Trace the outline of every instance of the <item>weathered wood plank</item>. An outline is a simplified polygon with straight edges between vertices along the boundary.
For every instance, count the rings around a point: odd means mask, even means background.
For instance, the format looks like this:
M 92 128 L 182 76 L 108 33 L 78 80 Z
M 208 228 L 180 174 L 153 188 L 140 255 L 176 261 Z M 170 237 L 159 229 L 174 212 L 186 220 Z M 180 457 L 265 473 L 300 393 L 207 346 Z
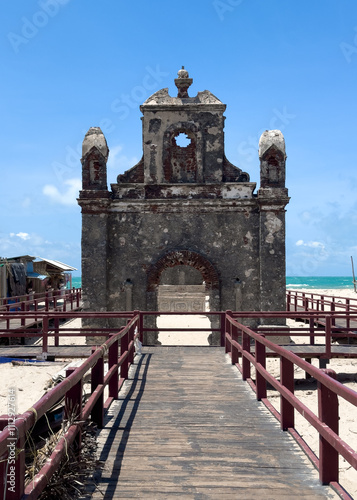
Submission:
M 229 364 L 221 348 L 145 348 L 143 356 L 137 358 L 118 401 L 114 402 L 107 415 L 104 428 L 99 434 L 100 460 L 104 461 L 104 469 L 96 474 L 99 491 L 88 492 L 84 498 L 139 498 L 158 499 L 171 497 L 197 499 L 249 499 L 263 496 L 266 500 L 287 498 L 316 499 L 337 498 L 330 488 L 320 485 L 317 473 L 291 436 L 281 431 L 277 422 L 263 405 L 257 402 L 245 383 L 241 381 L 237 371 Z
M 72 345 L 68 346 L 48 346 L 48 354 L 55 356 L 55 358 L 80 358 L 90 356 L 91 352 L 91 346 L 81 345 L 75 346 Z M 21 358 L 34 358 L 42 354 L 42 346 L 4 346 L 0 348 L 0 357 Z

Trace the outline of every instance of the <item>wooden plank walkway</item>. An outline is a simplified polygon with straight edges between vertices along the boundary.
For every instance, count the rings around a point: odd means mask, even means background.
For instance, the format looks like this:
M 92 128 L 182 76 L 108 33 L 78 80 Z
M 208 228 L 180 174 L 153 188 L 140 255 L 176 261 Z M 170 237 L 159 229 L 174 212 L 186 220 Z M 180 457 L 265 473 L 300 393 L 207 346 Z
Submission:
M 308 499 L 339 498 L 331 488 L 319 485 L 318 474 L 290 435 L 280 430 L 279 425 L 262 403 L 257 402 L 248 385 L 242 381 L 237 370 L 229 364 L 222 348 L 202 347 L 145 347 L 141 356 L 136 356 L 129 379 L 120 395 L 120 399 L 112 404 L 107 414 L 104 427 L 99 434 L 100 459 L 104 462 L 104 470 L 96 473 L 97 489 L 92 488 L 81 499 L 126 499 L 130 498 L 153 499 L 166 499 L 172 497 L 183 499 L 245 499 L 262 498 L 266 500 L 291 498 Z
M 31 358 L 41 355 L 42 347 L 38 345 L 13 345 L 11 346 L 0 346 L 0 357 L 8 357 Z M 81 345 L 76 346 L 72 345 L 61 345 L 57 347 L 52 345 L 48 346 L 48 353 L 57 357 L 85 357 L 91 355 L 91 346 Z M 284 348 L 296 354 L 300 357 L 307 358 L 319 358 L 325 351 L 325 345 L 301 345 L 297 346 L 291 345 L 285 345 Z M 331 348 L 331 357 L 348 358 L 357 358 L 357 345 L 341 346 L 333 345 Z M 267 348 L 266 355 L 269 357 L 276 357 L 278 356 Z M 256 351 L 253 345 L 251 349 L 252 354 Z
M 317 345 L 284 345 L 283 348 L 295 354 L 300 357 L 307 358 L 317 358 L 324 354 L 326 349 L 325 345 Z M 357 345 L 331 345 L 331 358 L 357 358 Z M 266 354 L 269 357 L 279 357 L 269 349 L 267 349 Z M 251 351 L 254 352 L 254 346 Z
M 65 345 L 61 346 L 48 346 L 48 354 L 55 356 L 55 358 L 82 358 L 89 357 L 91 353 L 91 346 L 87 345 L 77 345 L 79 346 L 70 345 L 66 346 Z M 42 346 L 26 345 L 28 346 L 4 346 L 0 347 L 0 357 L 21 358 L 36 358 L 36 356 L 40 356 L 42 353 Z
M 297 313 L 302 312 L 315 312 L 316 314 L 321 313 L 320 315 L 329 314 L 329 310 L 327 308 L 323 311 L 319 311 L 313 308 L 309 308 L 308 311 L 302 306 L 298 305 L 296 311 Z M 335 324 L 334 328 L 337 333 L 340 327 L 342 329 L 347 328 L 347 320 L 344 318 L 335 317 Z M 350 323 L 349 327 L 351 332 L 357 331 L 357 319 L 350 318 Z M 325 322 L 322 318 L 315 322 L 320 326 L 325 327 Z M 291 312 L 295 312 L 294 304 L 291 304 L 289 311 Z

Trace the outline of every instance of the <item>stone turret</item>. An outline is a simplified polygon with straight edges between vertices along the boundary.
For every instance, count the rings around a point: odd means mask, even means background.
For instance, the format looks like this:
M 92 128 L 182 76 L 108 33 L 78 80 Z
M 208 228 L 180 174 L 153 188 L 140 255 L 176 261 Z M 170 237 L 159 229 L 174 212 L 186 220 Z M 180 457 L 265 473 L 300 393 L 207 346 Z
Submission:
M 273 187 L 285 188 L 285 165 L 286 161 L 285 142 L 283 134 L 278 130 L 266 130 L 262 135 L 259 142 L 260 174 L 260 188 Z
M 107 190 L 107 163 L 109 151 L 105 137 L 103 133 L 99 127 L 91 127 L 85 136 L 82 146 L 82 190 L 92 190 L 103 191 Z
M 260 174 L 260 188 L 258 192 L 258 201 L 260 208 L 260 284 L 261 310 L 267 311 L 276 310 L 285 310 L 286 298 L 286 289 L 285 278 L 286 274 L 285 239 L 285 206 L 289 202 L 288 191 L 285 187 L 285 178 L 286 156 L 284 135 L 278 130 L 266 130 L 262 135 L 259 142 Z M 280 324 L 278 320 L 265 320 L 264 323 Z M 286 322 L 282 319 L 281 324 Z
M 99 127 L 91 127 L 86 134 L 82 144 L 82 188 L 78 201 L 82 209 L 82 241 L 90 241 L 90 245 L 82 244 L 82 274 L 83 306 L 84 310 L 92 310 L 95 303 L 95 309 L 99 311 L 105 311 L 107 307 L 107 297 L 106 290 L 107 286 L 106 269 L 107 252 L 108 210 L 110 194 L 107 187 L 107 164 L 109 149 L 104 135 Z M 106 327 L 106 321 L 98 319 L 88 321 L 84 319 L 82 324 L 93 327 Z M 105 337 L 88 337 L 88 343 L 98 344 L 105 341 Z

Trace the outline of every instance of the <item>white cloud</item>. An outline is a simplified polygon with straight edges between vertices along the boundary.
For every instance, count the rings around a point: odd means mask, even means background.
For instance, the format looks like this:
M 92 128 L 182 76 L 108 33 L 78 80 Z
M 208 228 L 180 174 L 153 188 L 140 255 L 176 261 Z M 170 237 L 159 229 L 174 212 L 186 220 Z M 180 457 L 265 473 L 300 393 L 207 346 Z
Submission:
M 301 246 L 313 248 L 317 248 L 324 249 L 325 247 L 325 246 L 322 242 L 314 241 L 306 242 L 305 244 L 304 240 L 299 240 L 294 244 L 297 246 Z
M 25 241 L 30 239 L 30 235 L 28 233 L 22 232 L 20 232 L 16 234 L 14 233 L 10 233 L 10 237 L 12 237 L 12 238 L 16 236 L 21 239 Z
M 76 198 L 77 198 L 82 185 L 81 183 L 81 179 L 75 178 L 64 181 L 64 184 L 68 186 L 67 191 L 61 193 L 56 186 L 52 185 L 45 185 L 43 189 L 43 193 L 50 198 L 52 202 L 61 204 L 66 205 L 73 205 L 77 204 Z
M 9 258 L 15 256 L 26 255 L 46 257 L 64 262 L 79 268 L 80 266 L 80 241 L 67 241 L 60 239 L 51 241 L 40 235 L 32 232 L 30 233 L 0 233 L 0 256 Z M 17 235 L 20 234 L 28 234 L 28 238 L 25 240 Z

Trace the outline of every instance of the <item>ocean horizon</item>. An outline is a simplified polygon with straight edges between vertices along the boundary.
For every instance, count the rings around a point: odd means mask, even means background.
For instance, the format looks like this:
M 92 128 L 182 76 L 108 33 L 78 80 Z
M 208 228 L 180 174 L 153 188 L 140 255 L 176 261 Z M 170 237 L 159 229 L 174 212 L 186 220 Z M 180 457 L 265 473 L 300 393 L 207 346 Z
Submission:
M 286 285 L 287 289 L 297 289 L 301 288 L 320 289 L 353 289 L 353 284 L 351 276 L 324 276 L 320 277 L 312 276 L 304 276 L 300 277 L 296 276 L 286 276 Z M 82 283 L 81 277 L 72 277 L 72 286 L 76 288 L 80 288 Z

